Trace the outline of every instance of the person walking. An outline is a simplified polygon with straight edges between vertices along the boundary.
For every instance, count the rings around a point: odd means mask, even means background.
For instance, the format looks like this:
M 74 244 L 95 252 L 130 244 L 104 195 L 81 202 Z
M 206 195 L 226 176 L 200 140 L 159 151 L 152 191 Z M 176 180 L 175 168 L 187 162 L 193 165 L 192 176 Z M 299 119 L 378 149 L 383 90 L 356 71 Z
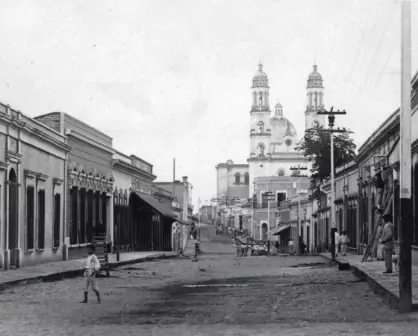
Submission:
M 372 257 L 377 259 L 378 260 L 383 260 L 383 245 L 378 241 L 382 238 L 383 228 L 382 222 L 379 222 L 379 225 L 377 229 L 376 234 L 375 240 L 373 246 L 373 252 Z
M 344 256 L 346 256 L 349 242 L 350 242 L 350 240 L 348 236 L 348 232 L 347 231 L 343 231 L 341 237 L 340 236 L 341 244 L 341 254 Z
M 341 244 L 340 236 L 338 232 L 339 231 L 335 231 L 335 256 L 337 257 L 339 252 L 340 242 Z
M 84 293 L 84 299 L 81 303 L 88 303 L 88 289 L 91 284 L 92 291 L 96 293 L 98 303 L 101 303 L 100 293 L 99 288 L 96 281 L 96 275 L 100 268 L 100 263 L 95 253 L 95 245 L 90 245 L 88 250 L 89 255 L 86 259 L 85 264 L 85 269 L 84 276 L 85 280 Z
M 394 246 L 394 227 L 392 221 L 392 215 L 390 214 L 383 215 L 384 226 L 382 232 L 382 236 L 379 242 L 383 245 L 384 256 L 385 262 L 385 266 L 386 270 L 382 273 L 387 274 L 392 273 L 392 257 Z

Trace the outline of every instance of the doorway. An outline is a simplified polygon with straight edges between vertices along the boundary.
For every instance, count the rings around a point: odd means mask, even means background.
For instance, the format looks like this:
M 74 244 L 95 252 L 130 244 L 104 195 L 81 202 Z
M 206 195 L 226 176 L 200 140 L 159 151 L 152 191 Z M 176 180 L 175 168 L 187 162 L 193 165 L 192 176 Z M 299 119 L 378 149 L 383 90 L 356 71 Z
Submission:
M 17 267 L 18 262 L 16 252 L 17 247 L 18 249 L 18 189 L 17 176 L 15 170 L 12 168 L 9 173 L 8 179 L 9 185 L 9 191 L 8 195 L 9 199 L 9 210 L 8 233 L 8 248 L 10 252 L 10 266 Z
M 262 239 L 263 241 L 267 241 L 268 237 L 268 227 L 266 223 L 263 223 L 262 226 Z

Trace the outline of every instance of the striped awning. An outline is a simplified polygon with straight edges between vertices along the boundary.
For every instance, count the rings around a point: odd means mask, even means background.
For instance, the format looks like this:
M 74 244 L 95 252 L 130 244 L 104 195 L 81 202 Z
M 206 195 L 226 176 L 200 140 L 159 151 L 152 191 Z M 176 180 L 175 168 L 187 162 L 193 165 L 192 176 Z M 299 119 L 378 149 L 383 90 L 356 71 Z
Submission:
M 285 230 L 291 227 L 289 226 L 291 225 L 284 225 L 282 226 L 277 227 L 269 234 L 274 235 L 278 235 Z

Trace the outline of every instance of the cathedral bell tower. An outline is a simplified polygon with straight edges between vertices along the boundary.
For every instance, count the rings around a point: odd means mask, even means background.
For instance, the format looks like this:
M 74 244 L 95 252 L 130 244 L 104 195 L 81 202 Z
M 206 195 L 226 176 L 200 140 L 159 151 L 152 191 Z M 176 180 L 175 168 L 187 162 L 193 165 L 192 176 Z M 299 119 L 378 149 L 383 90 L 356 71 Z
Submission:
M 313 72 L 309 76 L 307 82 L 307 105 L 305 113 L 305 129 L 307 130 L 313 127 L 320 125 L 325 126 L 325 115 L 318 115 L 317 112 L 321 110 L 324 106 L 323 99 L 324 92 L 323 81 L 322 77 L 317 70 L 317 65 L 313 65 Z
M 263 66 L 260 62 L 258 66 L 258 70 L 253 77 L 251 90 L 252 96 L 252 105 L 250 113 L 251 124 L 250 129 L 250 158 L 256 158 L 261 159 L 266 158 L 269 154 L 270 145 L 269 140 L 271 135 L 270 122 L 269 90 L 268 76 L 263 70 Z

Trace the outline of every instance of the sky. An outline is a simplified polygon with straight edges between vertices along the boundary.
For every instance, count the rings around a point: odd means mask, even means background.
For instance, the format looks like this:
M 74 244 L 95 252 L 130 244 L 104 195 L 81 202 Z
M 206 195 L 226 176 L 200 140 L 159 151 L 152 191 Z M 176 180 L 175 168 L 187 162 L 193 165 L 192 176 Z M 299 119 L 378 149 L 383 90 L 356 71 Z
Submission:
M 0 24 L 0 100 L 32 117 L 54 111 L 66 112 L 111 136 L 116 149 L 128 155 L 134 154 L 153 164 L 158 181 L 171 181 L 173 177 L 173 158 L 176 158 L 176 180 L 187 175 L 193 186 L 193 202 L 196 207 L 198 198 L 203 202 L 216 195 L 216 164 L 232 159 L 236 163 L 245 163 L 249 155 L 249 143 L 251 95 L 251 81 L 260 60 L 269 77 L 271 106 L 280 101 L 284 108 L 284 115 L 292 121 L 301 138 L 304 130 L 304 112 L 306 105 L 306 81 L 315 61 L 324 80 L 324 102 L 326 108 L 345 109 L 348 115 L 338 117 L 337 123 L 354 131 L 355 142 L 360 146 L 400 104 L 400 52 L 401 16 L 399 0 L 143 0 L 107 1 L 103 0 L 0 0 L 1 19 Z M 412 0 L 412 73 L 418 68 L 418 1 Z

